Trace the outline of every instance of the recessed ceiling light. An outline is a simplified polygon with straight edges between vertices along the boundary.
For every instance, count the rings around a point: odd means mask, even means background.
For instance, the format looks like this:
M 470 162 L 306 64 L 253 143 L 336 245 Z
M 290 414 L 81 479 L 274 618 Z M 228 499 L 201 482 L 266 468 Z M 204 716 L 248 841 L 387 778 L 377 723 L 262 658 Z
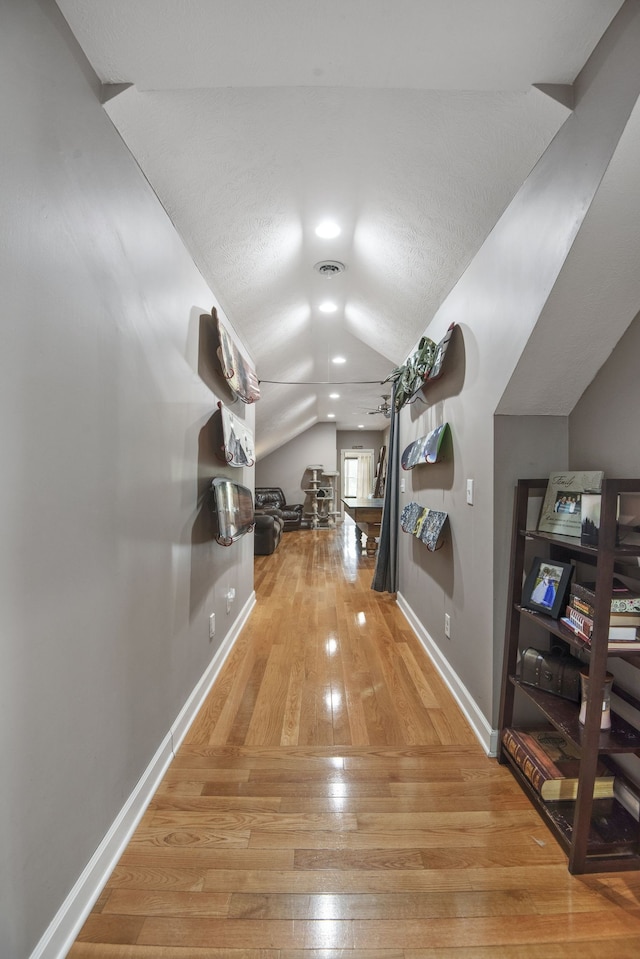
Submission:
M 332 313 L 337 311 L 338 307 L 336 303 L 332 301 L 323 301 L 318 308 L 321 312 L 326 313 Z
M 335 356 L 331 361 L 335 364 L 342 364 L 346 363 L 346 358 L 345 358 L 341 356 Z
M 358 429 L 364 429 L 364 424 L 359 424 L 358 427 Z
M 329 398 L 333 399 L 337 399 L 340 398 L 340 394 L 336 393 L 331 393 L 330 395 L 329 393 Z
M 334 221 L 327 219 L 318 224 L 315 231 L 316 235 L 321 238 L 331 239 L 336 237 L 340 234 L 341 230 L 338 224 Z
M 335 418 L 335 414 L 333 413 L 328 413 L 327 416 L 329 418 Z

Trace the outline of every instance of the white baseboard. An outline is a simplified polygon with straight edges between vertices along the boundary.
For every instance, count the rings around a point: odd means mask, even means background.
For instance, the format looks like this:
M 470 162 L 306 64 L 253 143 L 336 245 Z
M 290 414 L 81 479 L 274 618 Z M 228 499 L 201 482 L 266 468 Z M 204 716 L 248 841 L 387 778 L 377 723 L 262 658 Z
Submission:
M 402 594 L 398 592 L 397 597 L 398 606 L 464 714 L 479 742 L 489 756 L 497 755 L 498 731 L 492 728 L 479 708 L 471 695 L 431 637 Z
M 129 841 L 177 750 L 210 690 L 256 602 L 253 591 L 229 632 L 187 700 L 128 799 L 32 953 L 29 959 L 64 959 Z

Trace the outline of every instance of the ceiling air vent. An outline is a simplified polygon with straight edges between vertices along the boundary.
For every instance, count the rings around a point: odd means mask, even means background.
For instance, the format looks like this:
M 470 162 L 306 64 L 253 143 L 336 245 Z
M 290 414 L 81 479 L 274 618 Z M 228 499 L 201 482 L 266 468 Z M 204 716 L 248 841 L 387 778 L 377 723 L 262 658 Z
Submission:
M 325 261 L 320 261 L 314 265 L 314 269 L 323 276 L 328 277 L 332 277 L 344 272 L 346 268 L 344 263 L 337 261 L 327 260 Z

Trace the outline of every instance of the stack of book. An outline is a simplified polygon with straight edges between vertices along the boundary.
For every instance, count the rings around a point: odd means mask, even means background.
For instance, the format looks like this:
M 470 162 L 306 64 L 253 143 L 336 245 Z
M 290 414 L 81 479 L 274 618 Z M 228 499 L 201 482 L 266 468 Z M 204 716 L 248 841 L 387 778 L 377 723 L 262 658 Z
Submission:
M 627 651 L 640 650 L 640 594 L 635 593 L 616 579 L 612 592 L 609 624 L 608 645 L 610 651 Z M 590 645 L 592 636 L 595 608 L 595 584 L 582 584 L 574 583 L 571 589 L 569 604 L 566 608 L 565 615 L 560 621 L 578 637 Z
M 525 732 L 511 728 L 505 728 L 502 737 L 504 748 L 523 775 L 545 801 L 575 800 L 577 796 L 579 765 L 580 756 L 573 744 L 560 732 L 552 728 Z M 615 775 L 600 761 L 598 765 L 593 794 L 595 799 L 613 798 Z

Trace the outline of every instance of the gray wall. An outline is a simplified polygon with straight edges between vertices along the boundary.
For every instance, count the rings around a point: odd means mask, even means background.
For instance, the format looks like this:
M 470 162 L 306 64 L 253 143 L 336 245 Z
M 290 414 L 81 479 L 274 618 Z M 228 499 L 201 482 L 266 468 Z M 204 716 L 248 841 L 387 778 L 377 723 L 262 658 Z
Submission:
M 211 475 L 231 472 L 216 465 L 208 422 L 218 399 L 200 376 L 209 338 L 199 319 L 214 301 L 157 200 L 100 106 L 96 82 L 50 0 L 1 1 L 0 110 L 2 133 L 0 304 L 0 447 L 2 451 L 2 497 L 0 501 L 0 721 L 2 786 L 0 793 L 0 955 L 23 959 L 33 950 L 138 781 L 252 590 L 252 536 L 226 550 L 213 543 L 204 492 Z M 228 618 L 222 597 L 229 585 L 237 589 L 236 607 Z M 210 643 L 208 613 L 217 613 L 218 633 Z M 235 471 L 251 486 L 251 471 Z
M 589 469 L 603 469 L 607 475 L 625 478 L 640 476 L 640 380 L 638 374 L 638 363 L 640 356 L 640 313 L 635 319 L 605 364 L 585 392 L 569 417 L 569 464 L 572 468 Z
M 495 527 L 493 616 L 495 626 L 494 631 L 493 678 L 495 690 L 500 690 L 504 644 L 504 636 L 507 611 L 506 606 L 510 565 L 510 553 L 515 485 L 520 478 L 546 478 L 553 471 L 568 468 L 567 455 L 569 422 L 567 417 L 553 416 L 496 416 L 494 422 L 494 460 L 495 474 L 499 481 L 495 483 L 494 506 Z M 530 527 L 537 525 L 538 514 L 532 497 Z M 499 702 L 495 697 L 492 725 L 497 726 Z M 539 500 L 537 510 L 543 504 Z
M 306 467 L 312 464 L 321 464 L 328 471 L 336 471 L 336 429 L 333 423 L 318 423 L 257 462 L 255 474 L 255 486 L 277 486 L 283 489 L 287 502 L 292 504 L 305 502 L 304 490 L 310 477 Z
M 450 515 L 450 530 L 446 547 L 433 555 L 411 537 L 400 534 L 400 593 L 488 724 L 492 721 L 499 692 L 494 680 L 494 649 L 501 640 L 505 613 L 496 616 L 494 565 L 509 547 L 502 515 L 495 515 L 496 502 L 502 511 L 512 500 L 512 476 L 530 471 L 530 452 L 523 446 L 511 452 L 508 475 L 495 467 L 504 454 L 494 449 L 494 416 L 507 387 L 517 395 L 519 383 L 512 376 L 562 269 L 640 93 L 637 64 L 640 53 L 640 11 L 637 4 L 629 4 L 575 83 L 576 107 L 424 332 L 438 342 L 451 322 L 458 323 L 442 379 L 427 388 L 424 401 L 403 410 L 400 417 L 400 448 L 446 420 L 452 427 L 452 456 L 446 465 L 416 468 L 408 475 L 401 505 L 413 499 L 427 506 L 443 509 Z M 568 455 L 568 449 L 559 449 L 557 431 L 552 445 L 540 459 L 541 466 Z M 571 353 L 552 359 L 559 378 L 571 360 Z M 466 505 L 466 479 L 475 480 L 475 505 Z M 444 613 L 451 615 L 452 639 L 444 637 Z M 537 363 L 541 369 L 549 352 L 549 340 Z M 546 396 L 553 400 L 553 388 L 547 387 Z M 552 405 L 544 412 L 559 413 Z
M 365 449 L 374 449 L 374 466 L 378 461 L 380 450 L 385 443 L 385 432 L 376 430 L 358 430 L 352 431 L 342 430 L 338 430 L 336 439 L 337 445 L 337 468 L 340 469 L 341 451 L 352 449 L 359 446 Z

